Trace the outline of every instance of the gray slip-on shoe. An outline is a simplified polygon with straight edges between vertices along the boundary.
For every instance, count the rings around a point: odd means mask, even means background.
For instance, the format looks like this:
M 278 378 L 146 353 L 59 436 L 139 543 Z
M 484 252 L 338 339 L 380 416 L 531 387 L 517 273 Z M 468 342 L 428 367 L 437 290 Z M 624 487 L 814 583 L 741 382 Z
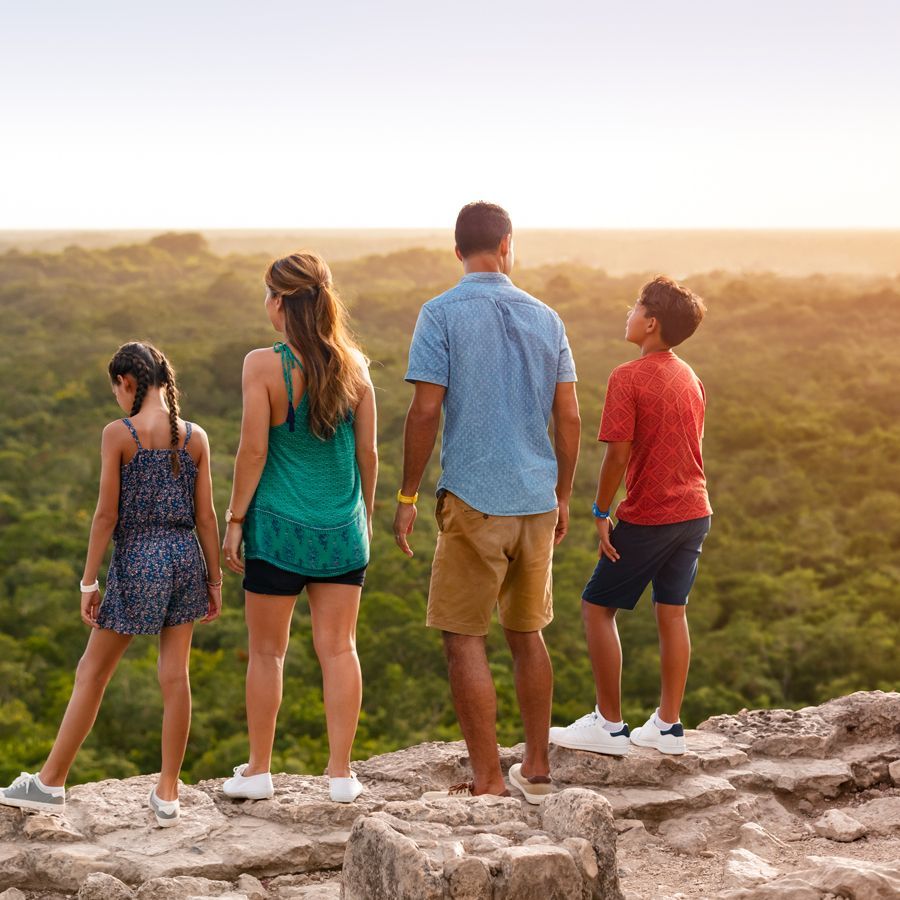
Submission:
M 178 800 L 172 801 L 164 801 L 157 797 L 154 787 L 149 796 L 148 804 L 155 816 L 157 823 L 160 827 L 170 827 L 176 824 L 180 818 L 180 804 Z
M 65 810 L 65 793 L 64 788 L 55 788 L 51 791 L 41 787 L 36 775 L 23 772 L 12 783 L 9 787 L 0 789 L 0 804 L 18 808 L 39 810 L 52 814 L 62 814 Z

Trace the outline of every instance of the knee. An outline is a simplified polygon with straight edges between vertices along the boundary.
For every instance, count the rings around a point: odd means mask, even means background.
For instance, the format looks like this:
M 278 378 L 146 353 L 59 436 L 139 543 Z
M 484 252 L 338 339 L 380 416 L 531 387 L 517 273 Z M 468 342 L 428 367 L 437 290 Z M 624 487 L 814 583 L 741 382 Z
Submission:
M 158 679 L 160 687 L 164 692 L 181 689 L 189 689 L 189 671 L 187 666 L 158 665 Z
M 250 664 L 276 669 L 280 671 L 283 670 L 286 653 L 286 649 L 282 647 L 276 647 L 268 645 L 250 646 L 249 653 Z
M 98 665 L 90 660 L 84 655 L 77 664 L 75 678 L 77 684 L 84 687 L 90 687 L 102 689 L 106 687 L 112 675 L 112 669 L 108 667 Z
M 332 660 L 348 654 L 355 654 L 356 650 L 355 640 L 349 635 L 327 635 L 314 638 L 314 648 L 320 662 L 327 660 Z

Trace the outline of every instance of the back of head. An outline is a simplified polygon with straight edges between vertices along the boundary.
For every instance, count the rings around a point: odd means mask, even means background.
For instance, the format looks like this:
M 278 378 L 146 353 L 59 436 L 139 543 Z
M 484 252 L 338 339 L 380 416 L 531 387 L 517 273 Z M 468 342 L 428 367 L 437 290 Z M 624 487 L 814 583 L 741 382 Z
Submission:
M 703 300 L 687 288 L 679 284 L 667 276 L 658 276 L 642 287 L 639 300 L 647 315 L 659 320 L 662 340 L 670 347 L 678 346 L 695 332 L 707 311 Z
M 310 430 L 319 438 L 326 439 L 332 437 L 339 423 L 354 409 L 364 387 L 357 346 L 348 331 L 346 309 L 334 288 L 329 267 L 319 255 L 311 252 L 298 252 L 272 262 L 265 273 L 265 283 L 272 293 L 282 298 L 285 321 L 285 336 L 300 352 L 303 361 L 308 401 Z
M 177 421 L 179 414 L 179 393 L 172 365 L 161 351 L 149 342 L 130 342 L 120 346 L 110 361 L 108 367 L 109 378 L 115 383 L 118 378 L 129 375 L 135 379 L 136 385 L 135 396 L 130 413 L 133 417 L 140 411 L 148 389 L 152 387 L 164 388 L 169 414 L 173 473 L 178 476 L 180 467 L 177 451 L 180 439 Z
M 478 201 L 465 205 L 458 214 L 455 230 L 455 242 L 460 254 L 464 259 L 477 253 L 496 251 L 504 237 L 512 233 L 511 219 L 507 211 L 498 205 L 482 201 Z

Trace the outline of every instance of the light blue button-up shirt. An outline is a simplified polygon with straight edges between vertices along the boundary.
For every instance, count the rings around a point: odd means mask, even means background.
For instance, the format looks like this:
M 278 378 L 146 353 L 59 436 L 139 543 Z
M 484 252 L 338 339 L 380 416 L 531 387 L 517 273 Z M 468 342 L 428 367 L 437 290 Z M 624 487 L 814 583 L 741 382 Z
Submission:
M 562 320 L 554 310 L 513 285 L 508 276 L 498 273 L 472 273 L 464 276 L 456 286 L 423 305 L 411 343 L 406 381 L 435 383 L 446 387 L 439 490 L 448 490 L 479 511 L 492 515 L 529 515 L 556 509 L 557 464 L 548 429 L 557 382 L 576 382 L 575 368 Z

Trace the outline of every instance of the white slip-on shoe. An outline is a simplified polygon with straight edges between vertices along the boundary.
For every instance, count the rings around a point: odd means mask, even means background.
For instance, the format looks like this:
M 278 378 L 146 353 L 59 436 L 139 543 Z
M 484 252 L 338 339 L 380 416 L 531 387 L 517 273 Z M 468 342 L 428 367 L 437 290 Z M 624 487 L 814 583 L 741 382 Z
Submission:
M 532 805 L 539 805 L 554 791 L 551 779 L 547 777 L 528 778 L 521 773 L 522 764 L 514 764 L 509 770 L 509 782 L 523 794 L 525 800 Z
M 223 783 L 222 790 L 227 797 L 238 799 L 268 799 L 274 796 L 274 787 L 272 781 L 271 774 L 267 772 L 246 777 L 242 774 L 250 764 L 243 764 L 234 768 L 234 776 Z
M 656 713 L 654 713 L 643 726 L 634 729 L 631 735 L 631 742 L 639 746 L 654 748 L 665 754 L 674 755 L 683 754 L 687 751 L 683 725 L 679 722 L 672 725 L 669 729 L 662 731 L 656 724 Z
M 330 797 L 332 801 L 340 803 L 352 803 L 363 791 L 363 786 L 352 771 L 350 777 L 329 777 Z
M 149 795 L 148 804 L 155 816 L 157 823 L 160 827 L 171 827 L 178 823 L 180 816 L 180 804 L 179 800 L 169 801 L 162 800 L 156 795 L 155 786 Z
M 624 755 L 628 753 L 631 744 L 628 725 L 624 724 L 620 730 L 611 733 L 604 726 L 604 719 L 596 709 L 565 727 L 551 727 L 549 733 L 550 743 L 567 748 L 611 755 Z
M 0 804 L 19 808 L 40 810 L 50 814 L 62 814 L 65 810 L 65 787 L 48 787 L 41 784 L 37 774 L 31 774 L 23 772 L 8 787 L 0 789 Z

